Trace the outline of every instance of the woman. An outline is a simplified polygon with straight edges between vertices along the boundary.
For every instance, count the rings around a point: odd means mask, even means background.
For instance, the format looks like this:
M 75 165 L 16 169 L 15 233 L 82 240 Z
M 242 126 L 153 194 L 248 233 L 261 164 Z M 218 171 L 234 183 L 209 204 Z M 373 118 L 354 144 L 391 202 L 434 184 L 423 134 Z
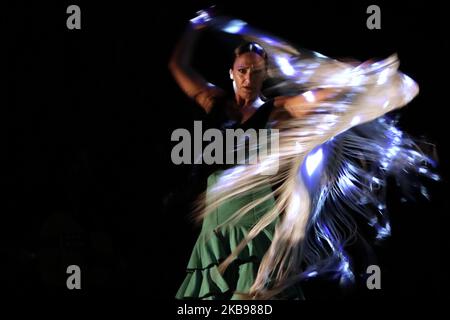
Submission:
M 234 166 L 223 172 L 218 168 L 209 176 L 206 196 L 197 212 L 203 219 L 203 227 L 188 264 L 188 273 L 176 296 L 181 299 L 237 299 L 242 298 L 267 299 L 277 298 L 303 299 L 297 284 L 303 280 L 320 275 L 338 279 L 341 284 L 356 281 L 347 251 L 355 240 L 364 240 L 357 227 L 359 221 L 366 221 L 375 231 L 376 241 L 389 235 L 390 227 L 386 212 L 386 189 L 388 178 L 394 177 L 401 186 L 410 186 L 413 176 L 423 176 L 433 179 L 440 179 L 430 168 L 435 163 L 413 140 L 395 126 L 395 122 L 383 115 L 406 105 L 418 94 L 419 88 L 413 79 L 398 71 L 399 61 L 395 54 L 383 60 L 367 62 L 357 66 L 332 59 L 316 52 L 298 48 L 253 28 L 241 20 L 222 18 L 212 18 L 202 11 L 176 48 L 170 63 L 170 69 L 181 89 L 202 107 L 219 128 L 261 128 L 268 127 L 277 129 L 278 148 L 269 154 L 258 155 L 258 162 Z M 237 48 L 229 73 L 235 94 L 228 95 L 221 89 L 208 83 L 189 66 L 192 43 L 206 24 L 226 33 L 237 34 L 249 42 Z M 279 81 L 269 89 L 289 93 L 264 101 L 261 93 L 262 83 L 269 73 Z M 425 188 L 419 183 L 414 183 L 419 189 Z M 236 148 L 241 152 L 244 143 Z M 257 147 L 266 147 L 263 141 Z M 266 52 L 270 52 L 270 67 L 268 57 Z
M 210 119 L 220 128 L 262 129 L 276 115 L 282 113 L 294 118 L 300 118 L 312 110 L 317 103 L 335 95 L 336 89 L 319 89 L 306 95 L 288 96 L 279 96 L 265 101 L 261 93 L 262 86 L 267 77 L 268 63 L 267 53 L 258 43 L 250 42 L 245 43 L 235 49 L 233 62 L 229 72 L 234 92 L 230 95 L 220 88 L 209 83 L 191 68 L 190 63 L 193 44 L 200 31 L 205 29 L 205 25 L 191 24 L 178 44 L 169 63 L 169 68 L 177 83 L 184 92 L 208 113 Z M 177 299 L 241 299 L 248 293 L 255 279 L 260 262 L 270 245 L 274 233 L 275 221 L 269 225 L 243 249 L 223 273 L 217 268 L 236 248 L 246 236 L 248 232 L 268 210 L 274 206 L 274 198 L 270 197 L 252 210 L 254 214 L 248 215 L 232 225 L 225 223 L 237 210 L 256 198 L 260 198 L 272 192 L 271 187 L 267 186 L 228 201 L 220 206 L 214 213 L 207 216 L 203 222 L 202 229 L 194 248 L 187 269 L 187 276 L 176 295 Z M 280 297 L 297 299 L 303 297 L 298 287 L 283 293 Z M 216 185 L 221 167 L 208 177 L 208 190 Z M 208 191 L 205 200 L 208 201 Z

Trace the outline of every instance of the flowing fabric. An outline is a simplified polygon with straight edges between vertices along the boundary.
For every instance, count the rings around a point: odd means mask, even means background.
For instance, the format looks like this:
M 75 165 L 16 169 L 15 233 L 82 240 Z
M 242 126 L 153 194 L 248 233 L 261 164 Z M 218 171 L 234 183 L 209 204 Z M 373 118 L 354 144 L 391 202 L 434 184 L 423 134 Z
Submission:
M 362 217 L 376 232 L 376 239 L 382 239 L 390 234 L 385 200 L 387 180 L 391 176 L 409 193 L 414 187 L 426 194 L 424 187 L 414 177 L 423 176 L 437 180 L 440 178 L 431 170 L 435 163 L 416 143 L 396 126 L 396 121 L 385 114 L 407 105 L 419 92 L 418 84 L 399 70 L 399 60 L 395 54 L 381 61 L 370 61 L 357 66 L 330 58 L 315 52 L 298 48 L 282 40 L 252 28 L 246 22 L 221 17 L 212 19 L 211 25 L 221 32 L 239 35 L 244 40 L 259 43 L 268 54 L 270 61 L 268 73 L 276 82 L 264 92 L 288 95 L 303 94 L 314 103 L 314 88 L 341 88 L 340 93 L 332 98 L 317 102 L 314 110 L 300 118 L 291 118 L 281 112 L 270 124 L 271 128 L 278 129 L 278 147 L 275 151 L 263 142 L 256 147 L 272 151 L 259 155 L 257 163 L 236 166 L 221 173 L 216 184 L 208 193 L 208 202 L 201 196 L 197 213 L 202 219 L 226 202 L 269 185 L 274 186 L 273 190 L 237 209 L 222 226 L 231 225 L 243 218 L 269 199 L 276 199 L 217 270 L 222 274 L 249 243 L 277 221 L 272 241 L 262 260 L 256 277 L 249 291 L 249 297 L 260 299 L 273 298 L 280 292 L 304 279 L 328 272 L 338 274 L 343 282 L 354 278 L 345 247 L 354 240 L 357 230 L 356 216 Z

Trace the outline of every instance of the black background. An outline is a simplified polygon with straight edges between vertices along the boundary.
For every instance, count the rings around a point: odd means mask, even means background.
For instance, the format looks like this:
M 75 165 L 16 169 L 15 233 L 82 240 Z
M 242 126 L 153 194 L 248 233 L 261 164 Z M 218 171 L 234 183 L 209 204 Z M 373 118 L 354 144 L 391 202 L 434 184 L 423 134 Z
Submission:
M 167 66 L 171 51 L 189 19 L 200 9 L 209 6 L 212 2 L 196 1 L 185 4 L 168 1 L 143 4 L 70 2 L 50 3 L 10 2 L 2 14 L 6 23 L 4 46 L 8 55 L 4 67 L 7 81 L 6 100 L 0 109 L 1 133 L 0 181 L 2 188 L 0 207 L 0 273 L 3 278 L 0 290 L 13 294 L 116 295 L 140 295 L 171 300 L 184 277 L 184 270 L 199 229 L 188 218 L 189 204 L 176 196 L 190 187 L 187 181 L 189 166 L 175 166 L 170 162 L 171 132 L 176 128 L 192 128 L 194 119 L 202 118 L 202 111 L 184 96 L 169 74 Z M 441 7 L 428 1 L 381 4 L 382 30 L 366 29 L 366 6 L 377 3 L 352 2 L 326 3 L 315 1 L 228 1 L 218 7 L 223 13 L 240 18 L 255 26 L 304 47 L 334 57 L 351 57 L 362 60 L 398 53 L 402 71 L 417 81 L 421 90 L 419 96 L 401 111 L 401 127 L 414 136 L 426 138 L 437 145 L 443 182 L 428 185 L 433 199 L 404 204 L 393 197 L 390 209 L 392 221 L 392 237 L 376 249 L 382 271 L 382 290 L 375 292 L 362 288 L 346 296 L 331 285 L 313 282 L 306 286 L 311 299 L 336 298 L 435 298 L 445 294 L 446 266 L 444 259 L 450 249 L 446 238 L 448 206 L 448 166 L 445 76 L 446 55 Z M 228 69 L 217 38 L 210 34 L 201 39 L 194 63 L 209 79 L 226 86 Z M 66 269 L 69 264 L 81 265 L 82 273 L 82 290 L 76 292 L 65 289 Z M 66 9 L 72 3 L 81 7 L 81 30 L 68 30 Z

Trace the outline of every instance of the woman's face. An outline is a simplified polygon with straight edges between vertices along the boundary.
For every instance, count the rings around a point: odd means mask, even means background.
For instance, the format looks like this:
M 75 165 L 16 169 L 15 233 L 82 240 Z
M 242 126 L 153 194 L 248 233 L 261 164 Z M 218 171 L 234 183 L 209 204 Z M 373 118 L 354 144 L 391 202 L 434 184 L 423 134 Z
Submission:
M 236 57 L 233 65 L 233 69 L 230 69 L 230 76 L 234 81 L 234 89 L 236 94 L 241 98 L 247 100 L 254 100 L 259 96 L 263 82 L 266 77 L 266 67 L 264 58 L 253 52 L 247 52 Z

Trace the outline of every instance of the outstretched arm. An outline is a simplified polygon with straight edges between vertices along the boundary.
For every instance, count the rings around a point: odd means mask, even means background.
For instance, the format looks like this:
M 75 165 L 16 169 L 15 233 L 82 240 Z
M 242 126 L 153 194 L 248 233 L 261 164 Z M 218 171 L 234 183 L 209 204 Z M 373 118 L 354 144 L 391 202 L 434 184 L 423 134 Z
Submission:
M 193 47 L 199 35 L 200 29 L 195 27 L 190 24 L 176 47 L 169 62 L 169 68 L 173 76 L 180 87 L 185 93 L 189 97 L 195 100 L 207 113 L 212 109 L 215 98 L 224 94 L 223 90 L 209 83 L 199 74 L 194 70 L 190 64 L 193 51 Z
M 292 96 L 284 96 L 276 97 L 273 105 L 277 108 L 281 108 L 288 112 L 290 116 L 296 118 L 300 118 L 306 115 L 311 112 L 317 107 L 317 103 L 323 100 L 333 97 L 341 91 L 339 89 L 331 88 L 326 88 L 306 92 L 300 95 Z

